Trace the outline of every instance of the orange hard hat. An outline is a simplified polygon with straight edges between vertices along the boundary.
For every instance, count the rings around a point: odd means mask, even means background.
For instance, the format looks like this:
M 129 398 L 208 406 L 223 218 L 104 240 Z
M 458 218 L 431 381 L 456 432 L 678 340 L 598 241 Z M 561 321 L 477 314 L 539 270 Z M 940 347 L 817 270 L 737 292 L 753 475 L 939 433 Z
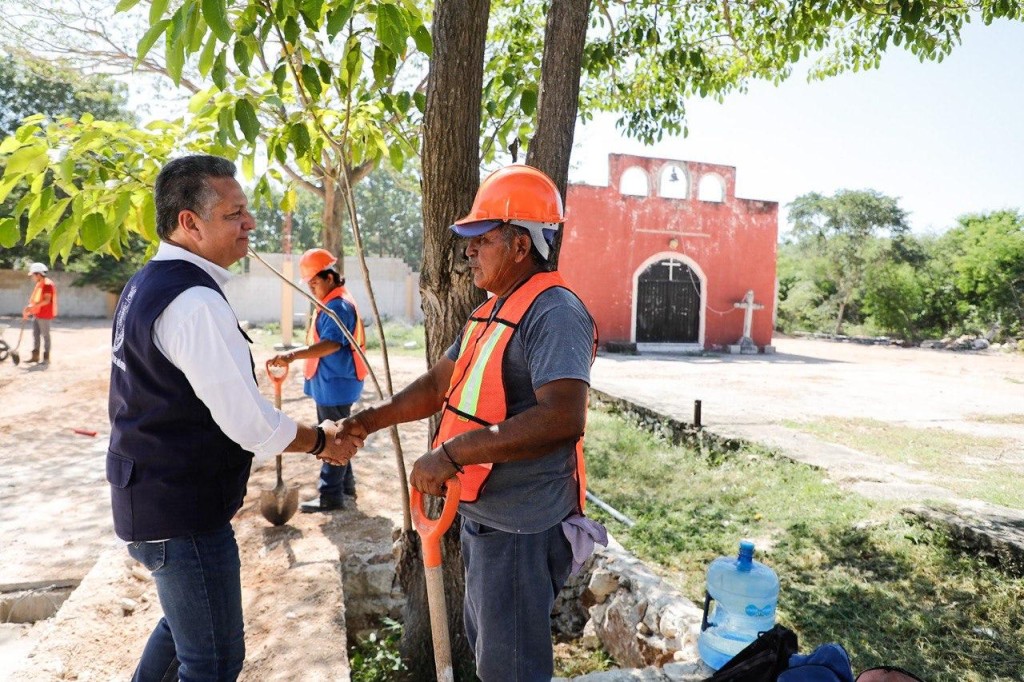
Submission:
M 454 222 L 456 226 L 483 221 L 524 221 L 540 223 L 556 224 L 564 221 L 562 198 L 554 182 L 542 171 L 527 165 L 515 164 L 494 171 L 480 183 L 471 211 L 464 217 Z
M 300 275 L 302 280 L 307 281 L 311 279 L 319 273 L 331 267 L 337 263 L 337 258 L 324 248 L 314 248 L 308 250 L 300 257 L 299 264 Z

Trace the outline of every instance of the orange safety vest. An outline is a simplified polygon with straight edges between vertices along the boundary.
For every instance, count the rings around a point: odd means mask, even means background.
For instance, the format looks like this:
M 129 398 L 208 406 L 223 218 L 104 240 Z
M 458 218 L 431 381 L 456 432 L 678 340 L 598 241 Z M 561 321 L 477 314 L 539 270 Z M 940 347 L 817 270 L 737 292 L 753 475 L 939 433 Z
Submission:
M 40 319 L 51 319 L 57 316 L 58 312 L 57 294 L 57 290 L 54 283 L 50 278 L 44 277 L 42 280 L 36 283 L 30 297 L 29 302 L 31 306 L 35 306 L 41 303 L 45 288 L 49 288 L 51 293 L 51 301 L 46 305 L 41 307 L 39 311 L 34 315 Z
M 325 305 L 332 300 L 341 298 L 352 306 L 356 319 L 355 329 L 350 333 L 360 349 L 365 353 L 365 331 L 355 301 L 343 286 L 334 289 L 321 301 Z M 359 351 L 350 342 L 350 348 L 353 357 L 356 379 L 362 381 L 368 373 L 368 368 Z M 317 329 L 317 320 L 322 311 L 318 307 L 307 332 L 307 346 L 317 343 L 320 339 Z M 307 380 L 312 379 L 317 370 L 320 357 L 305 358 L 304 375 Z
M 543 272 L 534 275 L 509 295 L 498 311 L 494 312 L 497 298 L 491 298 L 473 311 L 463 332 L 459 352 L 445 399 L 437 432 L 433 440 L 433 448 L 455 436 L 502 422 L 507 418 L 507 404 L 502 365 L 509 343 L 523 317 L 541 293 L 557 286 L 575 294 L 558 272 Z M 476 502 L 494 464 L 465 464 L 465 472 L 458 474 L 461 485 L 460 502 Z M 576 478 L 579 490 L 579 509 L 582 514 L 585 504 L 586 475 L 582 435 L 575 444 L 576 458 Z M 597 350 L 597 329 L 593 326 L 592 363 Z

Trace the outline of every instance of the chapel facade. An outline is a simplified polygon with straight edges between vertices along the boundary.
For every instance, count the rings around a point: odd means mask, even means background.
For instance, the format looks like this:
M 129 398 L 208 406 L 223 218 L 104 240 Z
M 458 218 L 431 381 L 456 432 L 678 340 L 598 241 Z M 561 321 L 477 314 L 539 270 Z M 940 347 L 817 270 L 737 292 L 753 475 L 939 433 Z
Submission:
M 691 351 L 744 348 L 743 352 L 770 350 L 775 312 L 778 203 L 735 197 L 735 167 L 699 162 L 610 154 L 608 186 L 569 184 L 559 269 L 587 305 L 597 322 L 601 343 L 635 343 L 640 350 Z

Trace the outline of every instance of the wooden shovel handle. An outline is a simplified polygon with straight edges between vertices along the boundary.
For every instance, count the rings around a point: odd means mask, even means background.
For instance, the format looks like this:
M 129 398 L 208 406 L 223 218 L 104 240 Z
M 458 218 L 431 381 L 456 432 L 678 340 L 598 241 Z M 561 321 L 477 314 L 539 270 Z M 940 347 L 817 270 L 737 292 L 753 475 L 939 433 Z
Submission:
M 451 525 L 457 512 L 461 490 L 461 486 L 458 477 L 453 477 L 446 482 L 445 502 L 440 516 L 436 519 L 430 519 L 423 507 L 424 498 L 422 493 L 414 487 L 411 492 L 411 510 L 415 527 L 422 540 L 424 565 L 428 568 L 438 567 L 442 564 L 441 555 L 441 538 Z

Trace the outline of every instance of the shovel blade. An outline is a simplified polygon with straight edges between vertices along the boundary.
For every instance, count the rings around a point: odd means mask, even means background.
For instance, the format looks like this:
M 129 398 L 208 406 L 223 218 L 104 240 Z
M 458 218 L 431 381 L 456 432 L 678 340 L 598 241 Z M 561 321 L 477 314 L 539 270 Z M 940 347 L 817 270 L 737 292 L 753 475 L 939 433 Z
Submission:
M 265 490 L 261 492 L 260 501 L 260 510 L 263 517 L 275 526 L 283 525 L 293 517 L 298 508 L 299 490 L 297 486 L 288 487 L 282 486 L 277 486 L 272 490 Z

